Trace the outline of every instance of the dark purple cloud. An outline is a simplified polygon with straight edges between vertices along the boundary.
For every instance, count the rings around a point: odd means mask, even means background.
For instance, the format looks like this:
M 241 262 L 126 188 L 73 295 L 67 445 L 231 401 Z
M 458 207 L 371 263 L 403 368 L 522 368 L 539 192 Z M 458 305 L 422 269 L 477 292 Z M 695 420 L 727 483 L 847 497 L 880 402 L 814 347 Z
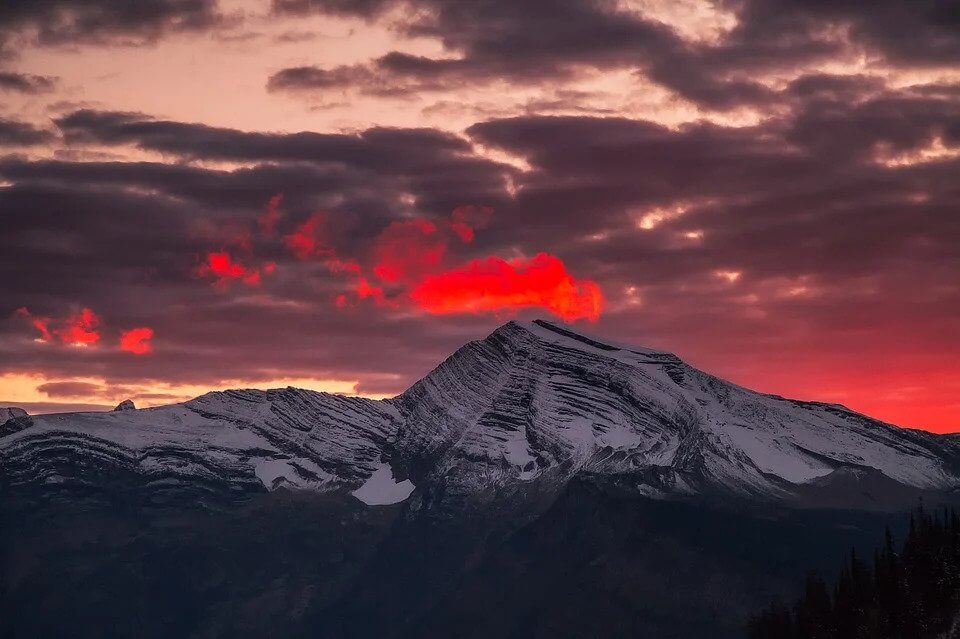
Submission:
M 222 20 L 215 0 L 138 0 L 132 3 L 125 0 L 5 0 L 0 6 L 0 43 L 19 34 L 25 34 L 42 45 L 119 42 L 124 44 L 152 41 L 169 32 L 210 29 Z
M 354 88 L 375 95 L 400 95 L 500 80 L 524 83 L 555 81 L 573 76 L 581 68 L 633 68 L 646 71 L 651 77 L 691 99 L 721 110 L 758 101 L 770 93 L 748 77 L 732 77 L 733 65 L 720 63 L 724 57 L 739 57 L 739 71 L 775 66 L 782 56 L 775 46 L 768 46 L 761 52 L 750 49 L 738 53 L 699 49 L 681 39 L 670 27 L 636 13 L 625 11 L 610 1 L 596 2 L 559 0 L 455 2 L 424 0 L 407 4 L 396 2 L 275 2 L 276 11 L 299 13 L 313 11 L 375 18 L 388 8 L 407 5 L 406 19 L 401 19 L 401 29 L 409 35 L 439 38 L 447 49 L 463 57 L 436 59 L 394 51 L 367 63 L 326 69 L 308 66 L 280 70 L 269 79 L 268 89 L 294 92 Z
M 51 91 L 56 87 L 57 79 L 53 77 L 13 72 L 0 72 L 0 90 L 11 91 L 27 94 L 32 94 L 43 93 Z
M 351 15 L 372 20 L 389 18 L 407 35 L 437 37 L 452 56 L 433 59 L 395 51 L 366 63 L 330 68 L 299 66 L 279 71 L 267 82 L 270 90 L 318 92 L 351 88 L 374 95 L 401 95 L 501 80 L 524 84 L 565 79 L 583 67 L 599 69 L 634 69 L 687 99 L 711 109 L 725 110 L 745 105 L 767 106 L 775 94 L 755 78 L 768 72 L 796 72 L 806 66 L 864 52 L 895 65 L 941 67 L 960 59 L 960 33 L 956 3 L 939 0 L 883 0 L 875 4 L 856 0 L 811 3 L 798 0 L 740 0 L 718 3 L 736 16 L 736 25 L 717 40 L 690 42 L 653 17 L 627 10 L 613 0 L 556 0 L 460 2 L 456 0 L 275 0 L 274 9 L 277 13 Z
M 0 118 L 0 147 L 24 147 L 42 144 L 56 138 L 50 131 L 38 128 L 29 123 L 8 119 Z

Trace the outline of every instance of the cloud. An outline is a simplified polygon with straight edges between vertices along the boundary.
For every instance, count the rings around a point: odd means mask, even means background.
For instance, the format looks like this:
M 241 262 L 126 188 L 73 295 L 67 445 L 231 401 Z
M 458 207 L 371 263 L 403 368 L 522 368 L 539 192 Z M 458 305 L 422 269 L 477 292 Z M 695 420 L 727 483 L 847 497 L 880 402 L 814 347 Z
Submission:
M 586 70 L 632 70 L 691 101 L 711 109 L 726 110 L 770 100 L 774 93 L 755 79 L 760 74 L 791 69 L 836 57 L 849 48 L 846 42 L 820 35 L 814 26 L 801 38 L 789 32 L 770 36 L 752 25 L 725 33 L 718 40 L 705 37 L 692 42 L 652 8 L 605 0 L 533 0 L 521 3 L 504 0 L 485 0 L 481 4 L 439 0 L 414 0 L 410 2 L 345 2 L 303 1 L 274 2 L 275 12 L 351 15 L 384 22 L 409 37 L 431 37 L 443 43 L 444 56 L 430 58 L 395 50 L 368 62 L 327 68 L 308 65 L 283 69 L 269 78 L 268 89 L 276 91 L 311 92 L 354 90 L 376 96 L 409 95 L 505 81 L 524 86 L 569 80 Z M 740 7 L 719 3 L 706 11 L 732 11 Z
M 150 327 L 141 327 L 125 331 L 120 335 L 119 346 L 121 350 L 132 353 L 136 355 L 144 355 L 153 352 L 152 341 L 155 332 Z
M 87 0 L 80 2 L 69 0 L 7 0 L 0 8 L 0 42 L 18 37 L 44 45 L 60 45 L 80 43 L 117 44 L 138 44 L 154 41 L 168 33 L 209 29 L 221 23 L 224 19 L 217 9 L 217 0 L 151 0 L 147 2 L 127 2 L 123 0 Z
M 716 24 L 681 16 L 669 18 L 683 7 L 657 2 L 635 3 L 587 0 L 484 0 L 476 4 L 445 0 L 276 0 L 274 13 L 348 15 L 379 23 L 409 37 L 429 37 L 442 43 L 444 53 L 430 58 L 395 50 L 366 62 L 332 67 L 306 65 L 280 70 L 267 81 L 269 90 L 295 92 L 355 91 L 376 96 L 403 96 L 502 82 L 523 86 L 566 81 L 585 70 L 631 70 L 706 109 L 723 111 L 748 106 L 767 110 L 776 103 L 775 79 L 834 62 L 854 64 L 865 58 L 887 67 L 945 69 L 960 61 L 960 33 L 956 9 L 941 0 L 813 3 L 796 0 L 753 0 L 696 3 L 697 19 L 714 14 Z
M 13 91 L 26 94 L 36 94 L 49 92 L 53 90 L 57 83 L 57 78 L 49 76 L 45 76 L 12 72 L 4 72 L 0 71 L 0 90 L 4 90 Z
M 447 239 L 432 221 L 421 219 L 393 221 L 378 237 L 374 249 L 374 262 L 373 270 L 379 279 L 387 283 L 407 282 L 421 278 L 425 274 L 436 270 L 442 262 L 447 252 Z
M 260 202 L 283 190 L 286 204 L 294 208 L 299 204 L 292 186 L 297 185 L 298 189 L 330 194 L 329 201 L 337 206 L 315 207 L 331 210 L 380 208 L 382 216 L 384 199 L 393 197 L 392 208 L 413 197 L 419 210 L 437 213 L 446 212 L 466 200 L 496 206 L 504 199 L 507 179 L 516 169 L 505 164 L 474 155 L 470 142 L 457 135 L 435 129 L 374 127 L 355 133 L 257 133 L 204 125 L 155 120 L 142 114 L 81 110 L 55 120 L 69 142 L 132 146 L 189 159 L 221 160 L 262 163 L 246 172 L 233 172 L 234 176 L 255 174 L 266 184 L 254 192 Z M 249 206 L 255 185 L 236 180 L 232 197 L 238 206 Z M 185 175 L 189 170 L 163 167 L 172 182 L 175 174 L 182 177 L 180 187 L 191 186 L 197 177 L 214 175 L 194 170 L 192 178 Z M 109 167 L 113 174 L 123 169 L 135 173 L 135 165 Z M 354 196 L 344 203 L 343 193 Z
M 35 316 L 25 307 L 21 307 L 16 310 L 17 315 L 27 318 L 30 322 L 32 327 L 38 331 L 39 335 L 38 339 L 43 342 L 47 342 L 51 341 L 53 336 L 50 330 L 50 326 L 51 318 Z
M 49 142 L 55 138 L 51 132 L 37 128 L 31 124 L 14 120 L 0 118 L 0 146 L 30 146 L 43 144 Z
M 284 243 L 288 250 L 300 260 L 334 257 L 334 252 L 330 244 L 329 231 L 327 227 L 327 216 L 320 212 L 315 212 L 297 226 L 293 232 L 283 237 Z
M 214 285 L 224 287 L 234 281 L 238 281 L 249 286 L 260 286 L 262 279 L 262 274 L 273 274 L 276 264 L 268 262 L 261 268 L 248 267 L 225 251 L 207 253 L 204 261 L 195 270 L 196 277 L 204 278 L 212 275 Z
M 101 394 L 105 390 L 103 386 L 94 383 L 73 381 L 64 381 L 62 382 L 47 382 L 36 387 L 38 391 L 52 398 L 85 398 Z
M 320 12 L 361 17 L 372 17 L 382 12 L 391 6 L 397 4 L 395 0 L 272 0 L 272 9 L 274 13 L 279 14 L 288 13 L 302 15 L 314 12 Z
M 385 168 L 388 163 L 396 163 L 397 156 L 403 156 L 397 166 L 403 167 L 420 162 L 431 162 L 438 158 L 449 158 L 456 154 L 469 152 L 469 145 L 462 139 L 454 135 L 431 129 L 371 128 L 357 134 L 334 134 L 307 132 L 283 134 L 248 132 L 205 125 L 156 120 L 138 113 L 80 110 L 54 120 L 68 139 L 75 142 L 87 141 L 108 144 L 133 144 L 143 149 L 192 157 L 226 160 L 276 160 L 314 162 L 338 162 L 351 165 Z
M 83 308 L 77 313 L 67 318 L 63 323 L 60 328 L 54 329 L 53 333 L 66 345 L 77 346 L 90 346 L 98 343 L 101 338 L 99 327 L 101 323 L 101 318 L 89 308 Z
M 269 201 L 263 213 L 257 220 L 260 232 L 263 236 L 271 237 L 275 235 L 277 226 L 283 215 L 281 208 L 283 198 L 282 194 L 275 194 Z
M 449 240 L 455 237 L 467 245 L 474 240 L 474 229 L 486 227 L 493 211 L 488 207 L 466 205 L 455 208 L 448 218 L 435 221 L 420 217 L 392 221 L 374 240 L 368 267 L 353 259 L 341 260 L 325 231 L 321 242 L 317 237 L 325 217 L 314 214 L 299 226 L 297 232 L 285 238 L 288 248 L 300 259 L 320 259 L 331 272 L 345 274 L 353 281 L 347 287 L 357 303 L 369 298 L 376 306 L 397 309 L 411 306 L 436 314 L 471 313 L 510 313 L 527 308 L 542 308 L 570 321 L 585 318 L 595 321 L 602 311 L 602 296 L 598 283 L 586 280 L 575 280 L 558 257 L 542 253 L 529 260 L 521 258 L 508 260 L 492 256 L 451 269 L 446 266 L 450 252 Z M 342 309 L 352 307 L 350 294 L 342 293 L 333 298 L 335 305 Z M 370 272 L 382 285 L 371 284 Z
M 102 339 L 99 327 L 101 323 L 101 318 L 89 308 L 83 308 L 75 314 L 55 322 L 51 317 L 33 315 L 26 307 L 21 307 L 16 310 L 16 315 L 26 318 L 39 333 L 37 341 L 46 342 L 52 342 L 55 335 L 63 345 L 84 347 L 96 344 Z
M 508 261 L 494 256 L 471 262 L 459 268 L 424 278 L 409 294 L 419 307 L 431 313 L 442 314 L 471 312 L 476 313 L 505 311 L 510 312 L 524 308 L 540 308 L 550 311 L 566 321 L 585 319 L 596 321 L 600 316 L 603 306 L 603 298 L 599 285 L 594 281 L 573 279 L 560 259 L 552 255 L 541 253 L 528 260 L 522 258 Z
M 473 241 L 475 234 L 475 230 L 483 228 L 489 224 L 490 218 L 493 212 L 493 208 L 473 205 L 464 205 L 455 209 L 451 214 L 450 227 L 453 232 L 464 242 L 469 243 Z

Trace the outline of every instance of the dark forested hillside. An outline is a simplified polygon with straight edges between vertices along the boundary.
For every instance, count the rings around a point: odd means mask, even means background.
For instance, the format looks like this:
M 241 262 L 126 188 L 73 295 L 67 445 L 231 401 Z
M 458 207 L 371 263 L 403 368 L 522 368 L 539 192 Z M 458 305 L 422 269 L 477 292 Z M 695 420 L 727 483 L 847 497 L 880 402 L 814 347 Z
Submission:
M 897 544 L 888 528 L 882 546 L 869 560 L 852 551 L 833 585 L 814 573 L 808 573 L 802 596 L 790 607 L 776 601 L 750 621 L 749 639 L 923 639 L 960 637 L 955 621 L 960 598 L 960 517 L 953 509 L 929 513 L 921 507 L 911 517 L 908 531 L 902 544 Z

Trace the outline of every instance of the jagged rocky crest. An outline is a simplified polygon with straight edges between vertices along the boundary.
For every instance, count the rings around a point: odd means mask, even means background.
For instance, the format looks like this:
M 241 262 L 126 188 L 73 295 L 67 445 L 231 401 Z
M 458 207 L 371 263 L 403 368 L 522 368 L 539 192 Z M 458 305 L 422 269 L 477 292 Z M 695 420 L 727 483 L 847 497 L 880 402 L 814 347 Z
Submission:
M 513 495 L 553 495 L 574 477 L 599 476 L 655 498 L 692 498 L 719 492 L 748 499 L 786 500 L 859 482 L 930 491 L 953 491 L 960 483 L 960 446 L 956 438 L 893 427 L 833 404 L 797 401 L 753 392 L 697 370 L 669 353 L 608 343 L 541 320 L 533 322 L 509 322 L 484 339 L 465 345 L 399 397 L 381 401 L 294 389 L 215 391 L 182 404 L 137 410 L 125 401 L 113 412 L 31 416 L 4 413 L 0 427 L 0 453 L 8 486 L 43 485 L 55 492 L 89 488 L 108 480 L 134 484 L 160 502 L 187 494 L 215 501 L 283 487 L 321 492 L 352 492 L 366 503 L 379 504 L 410 498 L 411 508 L 491 501 Z

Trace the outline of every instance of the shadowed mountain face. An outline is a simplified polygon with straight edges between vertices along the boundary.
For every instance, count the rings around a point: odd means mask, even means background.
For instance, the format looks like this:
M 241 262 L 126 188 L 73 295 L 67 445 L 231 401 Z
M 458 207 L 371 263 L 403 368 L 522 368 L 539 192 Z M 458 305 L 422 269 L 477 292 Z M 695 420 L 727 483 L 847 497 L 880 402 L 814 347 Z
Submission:
M 152 409 L 30 417 L 11 412 L 0 428 L 0 637 L 119 636 L 528 637 L 658 636 L 663 637 L 739 636 L 745 615 L 779 592 L 787 596 L 804 569 L 831 565 L 853 545 L 867 547 L 918 498 L 951 504 L 960 481 L 960 444 L 955 438 L 888 426 L 837 405 L 795 401 L 751 392 L 692 368 L 668 353 L 608 343 L 546 322 L 508 323 L 486 338 L 464 346 L 408 391 L 385 402 L 291 389 L 210 393 L 187 403 Z

